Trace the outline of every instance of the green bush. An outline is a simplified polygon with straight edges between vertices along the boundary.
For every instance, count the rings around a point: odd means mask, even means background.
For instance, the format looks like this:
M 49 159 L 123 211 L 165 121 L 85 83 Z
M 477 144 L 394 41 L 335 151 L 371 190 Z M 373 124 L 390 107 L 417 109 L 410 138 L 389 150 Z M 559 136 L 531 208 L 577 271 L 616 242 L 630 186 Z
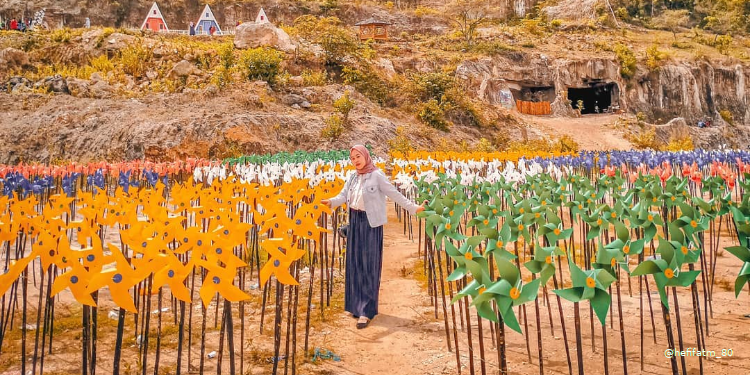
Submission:
M 665 57 L 666 59 L 666 54 L 658 49 L 658 46 L 654 44 L 646 49 L 646 64 L 650 71 L 654 71 L 658 70 L 664 63 Z
M 324 49 L 327 64 L 339 64 L 344 60 L 346 56 L 350 55 L 357 50 L 357 43 L 353 35 L 344 27 L 339 19 L 335 17 L 326 17 L 320 18 L 310 15 L 303 15 L 294 20 L 294 27 L 290 31 L 294 34 L 319 45 Z
M 636 70 L 636 65 L 637 61 L 634 52 L 627 46 L 623 44 L 619 43 L 614 47 L 614 51 L 616 55 L 621 67 L 620 72 L 621 76 L 626 79 L 632 78 L 635 74 Z
M 732 36 L 727 34 L 728 35 L 721 35 L 716 37 L 715 42 L 715 48 L 722 54 L 727 54 L 731 45 L 733 41 L 733 40 Z
M 391 98 L 391 90 L 387 83 L 380 78 L 374 71 L 374 69 L 369 69 L 365 67 L 361 69 L 345 66 L 342 71 L 341 75 L 345 84 L 354 86 L 357 90 L 371 100 L 381 105 L 387 104 Z
M 440 72 L 433 72 L 431 73 L 415 74 L 410 77 L 413 84 L 414 95 L 421 101 L 426 101 L 432 99 L 439 101 L 441 101 L 446 92 L 454 86 L 454 77 L 448 73 Z
M 324 86 L 327 82 L 327 73 L 325 70 L 317 72 L 309 69 L 305 69 L 301 74 L 302 81 L 304 86 Z
M 325 139 L 333 140 L 337 140 L 343 133 L 345 129 L 344 124 L 343 118 L 338 114 L 333 114 L 325 120 L 326 125 L 321 131 L 321 136 Z
M 420 121 L 436 129 L 443 131 L 448 131 L 448 124 L 444 117 L 444 113 L 439 103 L 434 98 L 425 103 L 422 103 L 419 111 L 417 115 Z
M 149 67 L 153 59 L 153 53 L 151 49 L 143 46 L 139 41 L 121 50 L 119 59 L 123 72 L 132 76 L 135 78 L 141 78 Z
M 243 51 L 240 57 L 240 62 L 245 74 L 249 80 L 262 80 L 267 82 L 271 85 L 275 84 L 281 71 L 281 63 L 283 60 L 283 53 L 274 49 L 266 48 L 256 48 Z
M 343 117 L 343 121 L 344 125 L 348 125 L 348 118 L 350 111 L 355 107 L 355 101 L 350 98 L 350 92 L 346 90 L 344 94 L 338 99 L 334 101 L 333 106 L 336 111 L 340 113 Z
M 719 114 L 724 121 L 731 125 L 734 125 L 734 122 L 732 113 L 728 110 L 721 110 L 720 109 Z

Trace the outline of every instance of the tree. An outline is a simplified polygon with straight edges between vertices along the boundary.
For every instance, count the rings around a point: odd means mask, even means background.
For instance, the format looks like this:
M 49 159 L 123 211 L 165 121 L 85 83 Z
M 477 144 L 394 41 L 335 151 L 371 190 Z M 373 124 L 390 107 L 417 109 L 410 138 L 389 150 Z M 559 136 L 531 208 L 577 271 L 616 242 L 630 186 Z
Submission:
M 680 10 L 667 10 L 657 17 L 655 17 L 653 21 L 655 26 L 671 31 L 676 42 L 678 30 L 682 27 L 687 27 L 689 20 L 689 11 L 684 9 Z
M 450 9 L 449 13 L 452 22 L 456 24 L 463 38 L 468 45 L 472 44 L 477 28 L 488 21 L 488 4 L 486 0 L 456 0 Z

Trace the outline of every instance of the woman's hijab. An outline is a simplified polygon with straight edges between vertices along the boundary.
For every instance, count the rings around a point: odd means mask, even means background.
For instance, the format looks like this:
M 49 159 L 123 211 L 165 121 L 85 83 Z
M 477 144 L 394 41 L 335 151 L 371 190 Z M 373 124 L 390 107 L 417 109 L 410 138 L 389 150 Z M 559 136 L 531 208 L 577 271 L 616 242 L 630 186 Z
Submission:
M 374 163 L 371 157 L 369 152 L 366 147 L 360 144 L 358 144 L 351 147 L 350 152 L 356 151 L 364 157 L 365 161 L 365 165 L 361 169 L 357 169 L 358 174 L 365 174 L 374 172 L 377 168 Z

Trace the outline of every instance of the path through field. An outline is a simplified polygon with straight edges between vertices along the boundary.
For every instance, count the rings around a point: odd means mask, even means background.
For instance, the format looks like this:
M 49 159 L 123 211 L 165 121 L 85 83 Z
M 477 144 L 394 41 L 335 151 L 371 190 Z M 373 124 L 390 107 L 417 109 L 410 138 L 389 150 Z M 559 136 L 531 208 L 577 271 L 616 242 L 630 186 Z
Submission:
M 552 135 L 556 137 L 567 135 L 573 138 L 579 145 L 582 150 L 623 150 L 632 149 L 632 145 L 617 131 L 610 127 L 619 117 L 619 115 L 613 114 L 595 114 L 591 115 L 585 115 L 580 118 L 562 118 L 547 116 L 542 116 L 520 115 L 525 120 L 531 123 L 545 135 Z
M 325 361 L 324 366 L 336 375 L 363 374 L 400 374 L 404 375 L 456 373 L 455 354 L 447 351 L 443 322 L 435 319 L 434 310 L 429 304 L 427 293 L 409 273 L 413 271 L 417 256 L 417 225 L 414 221 L 415 240 L 411 241 L 403 233 L 403 224 L 398 221 L 392 209 L 384 233 L 384 259 L 380 295 L 379 314 L 366 329 L 357 330 L 356 320 L 344 311 L 336 312 L 336 317 L 325 330 L 330 332 L 321 345 L 341 356 L 341 362 Z

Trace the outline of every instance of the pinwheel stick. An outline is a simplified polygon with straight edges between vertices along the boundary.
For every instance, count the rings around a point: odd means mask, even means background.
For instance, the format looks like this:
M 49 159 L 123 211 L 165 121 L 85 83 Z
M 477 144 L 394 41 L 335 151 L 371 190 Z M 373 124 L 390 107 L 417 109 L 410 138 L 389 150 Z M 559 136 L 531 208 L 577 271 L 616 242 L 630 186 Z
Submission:
M 449 351 L 452 351 L 450 339 L 449 327 L 447 315 L 447 308 L 445 288 L 445 282 L 442 265 L 441 252 L 439 248 L 437 252 L 437 259 L 439 278 L 440 291 L 442 298 L 442 307 L 444 326 L 446 337 L 446 341 Z
M 691 294 L 693 306 L 693 313 L 695 321 L 696 338 L 697 346 L 697 350 L 702 350 L 704 346 L 705 341 L 704 340 L 702 326 L 701 322 L 700 301 L 697 289 L 696 280 L 691 285 Z M 698 356 L 699 362 L 700 374 L 703 374 L 703 365 L 702 356 Z M 694 271 L 694 264 L 689 262 L 688 266 L 690 271 Z M 704 274 L 703 272 L 700 274 Z
M 674 353 L 675 347 L 674 339 L 672 331 L 671 318 L 669 312 L 666 307 L 663 303 L 658 303 L 661 305 L 667 338 L 668 346 Z M 670 360 L 672 372 L 673 375 L 679 375 L 677 363 L 676 356 L 670 356 Z
M 507 375 L 507 370 L 506 349 L 504 323 L 502 316 L 498 310 L 497 312 L 498 321 L 496 333 L 497 335 L 497 343 L 498 361 L 500 369 L 500 375 Z
M 579 302 L 574 302 L 574 322 L 576 334 L 576 345 L 577 353 L 578 371 L 579 375 L 584 375 L 583 359 L 582 348 L 582 342 L 581 331 L 580 324 L 581 326 L 580 315 Z
M 678 340 L 680 351 L 684 351 L 684 347 L 682 335 L 681 322 L 680 314 L 679 309 L 679 305 L 676 287 L 673 287 L 673 297 L 675 305 L 675 312 L 677 327 L 678 336 Z M 680 356 L 681 359 L 682 373 L 685 374 L 687 373 L 686 368 L 686 362 L 684 356 Z
M 622 303 L 620 281 L 619 276 L 616 282 L 616 287 L 618 303 L 618 310 L 619 326 L 621 335 L 621 348 L 623 364 L 623 374 L 627 375 L 627 354 L 625 340 L 624 320 L 623 318 Z M 618 267 L 618 274 L 620 273 L 620 269 Z

